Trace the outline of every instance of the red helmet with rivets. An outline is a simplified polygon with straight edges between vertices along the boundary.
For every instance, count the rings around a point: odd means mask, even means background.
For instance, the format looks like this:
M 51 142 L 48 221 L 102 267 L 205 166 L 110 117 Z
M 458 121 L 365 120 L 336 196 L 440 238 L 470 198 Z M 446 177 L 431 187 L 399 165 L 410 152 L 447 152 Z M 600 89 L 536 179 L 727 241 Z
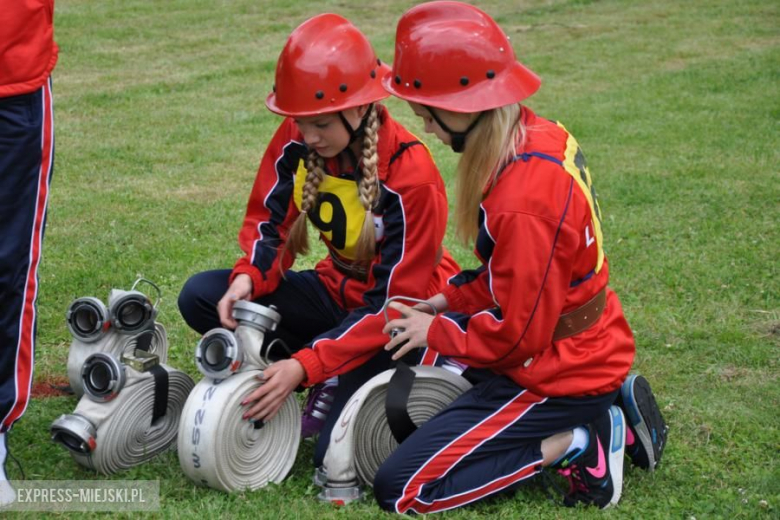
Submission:
M 472 5 L 453 1 L 436 1 L 419 5 L 406 12 L 399 21 L 396 34 L 395 54 L 392 72 L 384 77 L 383 84 L 390 93 L 405 100 L 456 112 L 473 113 L 500 107 L 521 101 L 538 90 L 541 80 L 536 74 L 517 61 L 508 37 L 490 16 Z
M 381 79 L 390 69 L 378 59 L 369 41 L 351 22 L 336 14 L 321 14 L 304 22 L 291 33 L 281 53 L 277 64 L 274 89 L 266 99 L 266 105 L 271 111 L 284 116 L 301 117 L 341 111 L 347 108 L 368 104 L 385 98 L 389 95 L 381 85 Z

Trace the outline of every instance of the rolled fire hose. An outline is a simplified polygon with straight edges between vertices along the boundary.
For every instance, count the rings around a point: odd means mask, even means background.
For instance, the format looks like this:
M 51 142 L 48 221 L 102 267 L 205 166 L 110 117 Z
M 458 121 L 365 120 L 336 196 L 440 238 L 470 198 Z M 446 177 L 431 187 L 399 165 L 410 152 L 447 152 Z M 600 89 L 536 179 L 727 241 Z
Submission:
M 107 308 L 100 299 L 92 297 L 82 297 L 73 301 L 66 312 L 66 322 L 69 330 L 74 337 L 70 347 L 67 367 L 69 383 L 75 394 L 80 397 L 84 392 L 81 380 L 81 370 L 86 359 L 93 354 L 101 352 L 108 353 L 120 359 L 124 354 L 132 355 L 138 348 L 157 355 L 161 363 L 167 363 L 168 342 L 165 327 L 154 322 L 161 297 L 159 288 L 153 283 L 140 277 L 133 285 L 130 291 L 111 289 Z M 155 288 L 158 293 L 157 301 L 153 304 L 147 296 L 135 288 L 142 282 L 147 283 Z
M 346 404 L 331 434 L 331 440 L 324 461 L 324 471 L 327 481 L 319 498 L 328 501 L 347 502 L 361 498 L 360 484 L 372 486 L 373 479 L 379 467 L 399 445 L 389 425 L 385 406 L 389 385 L 398 368 L 380 373 L 362 386 Z M 419 427 L 472 386 L 466 379 L 444 368 L 425 366 L 408 367 L 415 375 L 407 403 L 408 414 L 415 426 Z
M 175 441 L 182 408 L 195 383 L 187 374 L 160 363 L 158 357 L 140 350 L 131 355 L 124 355 L 121 362 L 113 354 L 100 352 L 92 355 L 84 363 L 81 376 L 85 393 L 72 414 L 60 416 L 51 426 L 52 440 L 67 448 L 76 462 L 107 476 L 149 460 L 168 448 Z
M 372 486 L 374 477 L 379 467 L 396 449 L 401 441 L 415 429 L 426 422 L 472 386 L 466 379 L 448 368 L 421 366 L 411 368 L 400 362 L 397 367 L 379 374 L 363 385 L 348 401 L 334 427 L 322 469 L 315 474 L 315 481 L 327 480 L 318 498 L 328 502 L 345 503 L 360 499 L 362 495 L 360 484 Z M 403 297 L 389 298 L 383 310 L 388 322 L 387 305 L 392 301 L 401 299 L 431 305 L 425 301 Z M 401 331 L 392 330 L 391 337 Z M 387 419 L 392 412 L 392 420 Z
M 244 301 L 234 303 L 233 315 L 239 324 L 235 332 L 219 328 L 210 330 L 201 340 L 196 349 L 196 364 L 205 377 L 195 387 L 184 408 L 178 434 L 178 451 L 181 468 L 190 479 L 199 484 L 228 492 L 259 489 L 271 482 L 278 483 L 288 475 L 295 460 L 300 440 L 300 408 L 295 397 L 290 394 L 273 420 L 266 423 L 242 420 L 247 407 L 239 405 L 248 395 L 262 384 L 258 377 L 269 364 L 266 356 L 273 345 L 263 346 L 265 331 L 275 329 L 281 317 L 274 309 Z

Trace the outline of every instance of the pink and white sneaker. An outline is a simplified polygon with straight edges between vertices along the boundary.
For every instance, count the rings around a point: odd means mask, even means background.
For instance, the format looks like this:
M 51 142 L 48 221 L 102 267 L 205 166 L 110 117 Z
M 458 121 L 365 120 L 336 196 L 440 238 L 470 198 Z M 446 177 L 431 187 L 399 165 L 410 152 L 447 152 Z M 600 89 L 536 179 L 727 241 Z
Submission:
M 624 452 L 625 451 L 626 423 L 622 409 L 613 405 L 609 410 L 588 426 L 589 442 L 583 453 L 572 462 L 565 461 L 558 472 L 567 478 L 570 484 L 569 492 L 564 500 L 564 505 L 572 507 L 580 503 L 595 505 L 602 509 L 618 504 L 622 492 Z

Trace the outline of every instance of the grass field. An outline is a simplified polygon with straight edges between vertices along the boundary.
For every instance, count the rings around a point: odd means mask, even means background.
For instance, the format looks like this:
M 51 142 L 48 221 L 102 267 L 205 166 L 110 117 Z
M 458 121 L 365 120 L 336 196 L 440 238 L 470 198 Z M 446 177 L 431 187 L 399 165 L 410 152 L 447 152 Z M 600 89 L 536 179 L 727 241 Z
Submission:
M 443 515 L 447 517 L 548 518 L 777 518 L 780 510 L 778 350 L 780 334 L 778 266 L 780 72 L 780 5 L 772 1 L 485 0 L 476 2 L 495 17 L 511 37 L 518 56 L 544 79 L 543 89 L 527 103 L 540 114 L 563 122 L 584 148 L 600 195 L 613 287 L 620 296 L 637 341 L 636 369 L 650 379 L 672 431 L 661 469 L 653 475 L 627 468 L 622 503 L 611 511 L 569 510 L 552 504 L 538 487 Z M 70 339 L 63 316 L 73 298 L 89 295 L 105 298 L 111 287 L 128 287 L 139 274 L 157 282 L 165 292 L 159 321 L 167 327 L 171 344 L 170 363 L 198 379 L 192 356 L 198 336 L 184 325 L 175 306 L 178 290 L 191 273 L 231 265 L 240 253 L 235 239 L 263 147 L 280 120 L 263 107 L 272 84 L 275 61 L 289 32 L 306 17 L 328 10 L 345 15 L 370 36 L 381 58 L 390 62 L 396 21 L 413 1 L 192 0 L 57 0 L 55 24 L 61 56 L 54 75 L 57 151 L 40 287 L 36 381 L 64 376 Z M 318 502 L 310 482 L 312 445 L 304 443 L 291 476 L 279 486 L 231 496 L 194 486 L 182 474 L 173 451 L 116 479 L 160 479 L 163 517 L 363 518 L 383 515 L 372 500 L 338 510 Z M 102 479 L 76 465 L 65 451 L 47 440 L 50 421 L 76 407 L 74 398 L 34 399 L 9 441 L 28 479 Z M 456 157 L 431 138 L 426 139 L 450 185 Z M 396 117 L 421 136 L 421 128 L 407 107 L 391 99 L 387 104 Z M 476 264 L 468 248 L 457 245 L 450 234 L 446 242 L 464 267 Z M 297 265 L 312 267 L 313 256 Z M 22 476 L 11 463 L 11 477 Z

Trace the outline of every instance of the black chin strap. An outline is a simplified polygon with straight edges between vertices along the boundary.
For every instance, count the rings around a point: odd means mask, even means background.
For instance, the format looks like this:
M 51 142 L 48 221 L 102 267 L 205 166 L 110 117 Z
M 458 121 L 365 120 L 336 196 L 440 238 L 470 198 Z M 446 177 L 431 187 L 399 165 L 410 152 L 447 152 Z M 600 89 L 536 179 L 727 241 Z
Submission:
M 360 123 L 356 129 L 352 127 L 345 117 L 342 111 L 338 112 L 338 115 L 342 122 L 345 128 L 349 134 L 350 138 L 349 144 L 351 144 L 363 136 L 368 117 L 372 109 L 373 105 L 369 105 L 368 109 L 362 118 Z
M 450 129 L 438 116 L 432 107 L 425 106 L 433 118 L 442 129 L 450 135 L 451 141 L 451 147 L 455 153 L 462 153 L 465 147 L 465 141 L 468 134 L 478 124 L 485 112 L 480 112 L 476 119 L 471 123 L 465 131 L 457 132 Z

